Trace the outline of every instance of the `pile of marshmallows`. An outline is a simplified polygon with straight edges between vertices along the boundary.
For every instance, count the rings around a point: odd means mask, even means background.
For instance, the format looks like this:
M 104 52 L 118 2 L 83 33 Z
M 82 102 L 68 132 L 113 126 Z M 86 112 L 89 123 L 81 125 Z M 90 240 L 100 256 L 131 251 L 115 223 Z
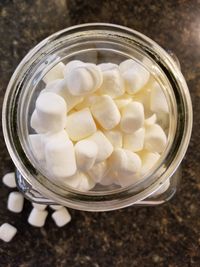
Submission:
M 97 65 L 76 60 L 70 62 L 66 65 L 61 62 L 49 71 L 43 79 L 46 85 L 37 98 L 30 122 L 31 127 L 35 130 L 36 134 L 30 134 L 29 138 L 34 156 L 41 163 L 52 179 L 79 190 L 86 191 L 91 189 L 98 183 L 105 185 L 115 184 L 122 186 L 127 186 L 136 182 L 153 167 L 166 147 L 169 109 L 165 96 L 161 87 L 144 67 L 132 59 L 128 59 L 120 64 L 105 63 Z

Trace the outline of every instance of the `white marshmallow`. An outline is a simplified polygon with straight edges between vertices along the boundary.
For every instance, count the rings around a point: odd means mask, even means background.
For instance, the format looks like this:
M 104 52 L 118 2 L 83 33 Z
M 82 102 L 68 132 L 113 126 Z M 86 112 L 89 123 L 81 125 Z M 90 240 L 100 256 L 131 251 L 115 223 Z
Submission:
M 65 77 L 66 84 L 69 91 L 72 95 L 79 96 L 86 95 L 95 91 L 99 88 L 103 80 L 101 71 L 99 67 L 94 64 L 88 63 L 84 63 L 83 65 L 79 65 L 75 67 L 70 69 Z
M 77 168 L 76 167 L 76 163 L 74 150 L 73 143 L 69 140 L 65 141 L 65 142 L 57 140 L 52 140 L 46 144 L 45 150 L 46 166 L 49 173 L 53 179 L 63 179 L 72 175 L 75 174 Z
M 84 109 L 86 108 L 90 108 L 93 103 L 95 103 L 97 95 L 96 94 L 92 94 L 92 95 L 85 96 L 83 101 L 80 103 L 76 105 L 75 109 L 78 110 Z
M 124 143 L 123 147 L 126 149 L 131 150 L 133 152 L 137 152 L 142 150 L 144 145 L 145 129 L 143 128 L 141 128 L 131 134 L 125 134 L 124 137 Z
M 170 183 L 170 179 L 167 179 L 159 189 L 151 195 L 151 196 L 155 197 L 162 194 L 166 191 L 167 191 L 168 187 L 169 189 Z
M 163 130 L 160 126 L 156 124 L 154 124 L 146 126 L 145 131 L 145 137 L 144 148 L 148 150 L 148 151 L 161 153 L 165 149 L 167 142 L 167 138 L 164 131 Z
M 121 110 L 121 115 L 122 113 L 120 124 L 122 131 L 126 133 L 132 133 L 142 127 L 144 123 L 144 109 L 142 104 L 138 102 L 132 102 L 127 105 Z
M 40 134 L 30 134 L 29 137 L 29 139 L 31 147 L 33 154 L 38 161 L 43 161 L 45 158 L 44 149 L 42 139 L 43 141 L 43 136 Z
M 96 130 L 96 126 L 90 111 L 88 108 L 75 112 L 67 117 L 66 124 L 66 129 L 69 136 L 73 141 L 78 141 L 87 137 L 93 134 Z
M 68 211 L 65 207 L 62 207 L 62 208 L 54 212 L 51 217 L 52 217 L 52 218 L 58 227 L 62 227 L 71 221 L 71 217 Z
M 74 148 L 75 148 L 75 152 L 76 158 L 77 167 L 79 170 L 86 171 L 90 169 L 91 169 L 95 162 L 98 151 L 98 149 L 96 143 L 90 140 L 82 140 L 78 142 L 77 142 Z
M 117 178 L 116 173 L 111 170 L 108 169 L 106 173 L 102 178 L 100 182 L 100 184 L 105 185 L 103 186 L 108 186 L 113 184 L 116 183 L 117 185 Z
M 108 167 L 107 161 L 105 160 L 106 161 L 102 161 L 98 163 L 97 163 L 87 172 L 90 177 L 96 182 L 98 183 L 101 182 L 101 181 L 106 174 Z
M 150 106 L 152 111 L 155 112 L 161 112 L 168 113 L 169 111 L 167 100 L 163 91 L 159 84 L 156 82 L 154 82 L 152 87 L 151 90 Z
M 144 124 L 145 122 L 145 126 L 151 125 L 156 123 L 157 119 L 157 118 L 156 114 L 153 114 L 153 115 L 146 119 L 145 120 Z
M 73 60 L 69 62 L 68 62 L 65 67 L 64 70 L 64 76 L 66 77 L 72 69 L 76 68 L 76 67 L 84 65 L 85 63 L 79 60 Z
M 109 165 L 110 165 L 112 170 L 118 174 L 120 176 L 125 176 L 138 174 L 141 168 L 141 160 L 139 156 L 135 153 L 125 149 L 115 149 L 109 159 Z
M 16 186 L 15 173 L 14 172 L 10 172 L 10 173 L 5 174 L 2 179 L 3 183 L 8 187 L 13 188 L 17 187 Z
M 24 202 L 24 198 L 22 194 L 19 192 L 11 192 L 8 197 L 7 206 L 8 210 L 9 210 L 16 213 L 20 213 L 23 209 Z
M 52 68 L 43 78 L 43 80 L 46 84 L 57 79 L 62 79 L 64 76 L 63 72 L 65 68 L 65 65 L 61 62 L 59 63 Z
M 122 146 L 122 135 L 121 131 L 117 130 L 112 130 L 110 131 L 104 131 L 104 133 L 105 135 L 113 146 L 113 148 L 121 148 Z
M 88 191 L 92 189 L 95 185 L 95 183 L 93 179 L 91 179 L 91 177 L 84 173 L 82 173 L 81 176 L 80 182 L 77 188 L 78 190 L 83 191 Z
M 123 62 L 119 65 L 120 70 L 125 83 L 126 90 L 129 94 L 133 94 L 141 90 L 148 81 L 150 76 L 149 72 L 141 65 L 135 61 L 134 61 L 130 59 Z
M 132 102 L 132 98 L 128 97 L 124 98 L 115 99 L 115 103 L 118 108 L 118 109 L 122 109 L 123 108 L 127 105 Z
M 81 96 L 75 96 L 70 94 L 67 88 L 67 86 L 65 80 L 61 79 L 60 79 L 53 81 L 46 86 L 46 87 L 41 93 L 47 92 L 51 92 L 57 94 L 62 97 L 65 101 L 67 105 L 67 112 L 68 112 L 74 108 L 75 106 L 83 101 L 83 97 Z
M 73 176 L 69 177 L 68 178 L 64 180 L 64 184 L 78 190 L 83 191 L 87 191 L 94 187 L 95 183 L 87 174 L 79 171 L 77 171 Z
M 32 202 L 32 206 L 38 210 L 45 210 L 47 206 L 48 205 L 35 203 Z
M 59 131 L 65 128 L 66 116 L 67 109 L 66 104 L 63 98 L 56 94 L 49 92 L 46 93 L 43 93 L 39 95 L 36 101 L 36 108 L 32 115 L 31 120 L 31 127 L 37 131 L 35 132 L 42 133 L 52 131 Z
M 109 130 L 115 127 L 120 121 L 120 113 L 115 103 L 111 97 L 107 95 L 103 95 L 96 98 L 96 100 L 91 106 L 91 111 L 94 117 L 97 121 L 104 129 Z
M 46 210 L 39 210 L 35 208 L 34 207 L 29 215 L 28 220 L 28 222 L 29 224 L 36 227 L 43 227 L 45 223 L 48 213 Z
M 119 97 L 119 96 L 123 95 L 125 90 L 124 87 L 123 80 L 120 73 L 118 65 L 110 63 L 104 63 L 99 65 L 103 75 L 103 82 L 101 86 L 98 91 L 100 94 L 104 94 L 108 95 L 113 98 Z
M 1 225 L 0 228 L 0 239 L 4 241 L 5 242 L 9 242 L 13 239 L 17 232 L 17 229 L 15 227 L 8 223 L 5 223 Z
M 153 115 L 152 111 L 151 110 L 150 105 L 151 91 L 149 87 L 145 86 L 145 89 L 140 91 L 139 93 L 135 94 L 133 98 L 135 102 L 136 101 L 139 102 L 143 104 L 145 117 L 147 117 L 147 118 Z
M 45 146 L 51 141 L 53 140 L 58 142 L 65 142 L 69 140 L 69 138 L 67 132 L 64 130 L 62 130 L 56 133 L 49 133 L 41 135 L 42 149 L 45 150 Z
M 154 153 L 146 151 L 142 151 L 142 153 L 140 153 L 140 155 L 142 162 L 141 175 L 143 175 L 149 172 L 152 167 L 153 167 L 160 157 L 161 156 L 157 153 Z
M 58 210 L 62 208 L 64 206 L 58 205 L 50 205 L 49 207 L 54 210 Z
M 106 137 L 102 132 L 98 130 L 98 131 L 89 137 L 88 136 L 87 140 L 91 140 L 95 142 L 98 148 L 98 151 L 96 159 L 96 163 L 103 161 L 109 157 L 113 151 L 113 147 L 109 140 Z

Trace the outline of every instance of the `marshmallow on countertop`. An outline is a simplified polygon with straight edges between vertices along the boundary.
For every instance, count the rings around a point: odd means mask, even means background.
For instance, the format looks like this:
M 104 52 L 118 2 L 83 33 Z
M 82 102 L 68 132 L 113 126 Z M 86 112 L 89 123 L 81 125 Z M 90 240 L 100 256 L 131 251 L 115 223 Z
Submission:
M 0 228 L 0 239 L 4 241 L 5 242 L 10 242 L 16 234 L 17 233 L 17 229 L 15 227 L 8 223 L 5 223 L 1 225 Z
M 160 156 L 158 153 L 154 153 L 143 150 L 140 154 L 139 152 L 140 156 L 140 157 L 142 161 L 141 175 L 144 175 L 149 172 L 151 168 L 155 165 L 155 163 L 159 160 Z
M 103 95 L 96 98 L 96 101 L 93 103 L 91 107 L 91 111 L 94 117 L 97 121 L 104 129 L 109 130 L 114 128 L 120 121 L 120 113 L 114 101 L 111 97 L 107 95 Z
M 3 183 L 7 186 L 11 188 L 15 188 L 16 186 L 15 174 L 14 172 L 10 172 L 10 173 L 5 174 L 2 179 Z
M 121 73 L 125 83 L 125 86 L 127 93 L 132 94 L 134 94 L 143 88 L 146 83 L 148 82 L 150 75 L 148 71 L 141 65 L 135 61 L 131 59 L 129 59 L 127 60 L 122 62 L 119 66 Z
M 142 104 L 138 102 L 132 102 L 127 105 L 121 110 L 121 115 L 122 113 L 120 124 L 122 131 L 126 133 L 132 133 L 142 127 L 144 123 L 144 109 Z
M 97 147 L 96 143 L 90 140 L 81 140 L 75 144 L 75 151 L 77 167 L 79 170 L 86 171 L 90 169 L 91 169 L 95 162 L 98 151 L 98 147 Z
M 32 115 L 31 120 L 31 127 L 38 133 L 43 133 L 51 131 L 58 131 L 63 130 L 65 126 L 67 109 L 66 103 L 62 97 L 56 94 L 50 92 L 46 92 L 39 95 L 36 101 L 36 108 Z
M 24 198 L 22 194 L 19 192 L 11 192 L 8 197 L 7 206 L 8 210 L 9 210 L 16 213 L 20 213 L 23 209 L 24 202 Z
M 45 151 L 46 166 L 47 170 L 53 179 L 63 179 L 72 175 L 75 174 L 77 168 L 76 165 L 75 155 L 74 148 L 73 144 L 71 140 L 61 141 L 63 140 L 51 140 L 46 144 Z
M 169 110 L 167 100 L 164 93 L 162 89 L 158 83 L 159 82 L 154 82 L 152 86 L 151 91 L 150 106 L 152 111 L 155 112 L 160 113 L 158 112 L 169 113 Z
M 68 89 L 71 94 L 77 96 L 81 96 L 86 95 L 95 91 L 101 86 L 103 78 L 102 75 L 100 68 L 94 64 L 90 63 L 85 63 L 73 64 L 73 66 L 71 61 L 69 66 L 66 65 L 65 78 L 66 83 Z
M 123 146 L 124 148 L 129 150 L 133 152 L 137 152 L 142 150 L 144 145 L 145 129 L 143 128 L 138 129 L 138 130 L 131 134 L 125 134 L 123 140 L 124 140 L 124 144 Z
M 45 223 L 48 213 L 46 210 L 41 210 L 34 208 L 33 208 L 28 218 L 28 223 L 33 226 L 38 227 L 43 227 Z
M 161 153 L 165 149 L 167 142 L 167 138 L 165 133 L 161 127 L 157 124 L 153 124 L 145 127 L 145 135 L 144 148 L 151 152 L 156 152 Z
M 123 80 L 120 73 L 118 65 L 110 63 L 104 63 L 97 66 L 101 67 L 100 68 L 102 72 L 103 76 L 103 82 L 101 86 L 98 91 L 98 93 L 103 94 L 109 95 L 111 98 L 115 98 L 120 96 L 124 94 L 125 89 L 124 88 Z
M 65 101 L 67 105 L 67 112 L 68 112 L 73 109 L 77 105 L 83 101 L 83 97 L 81 96 L 75 96 L 69 93 L 66 83 L 64 79 L 60 79 L 53 81 L 49 83 L 46 87 L 41 93 L 47 92 L 51 92 L 57 94 L 62 97 Z
M 97 163 L 87 172 L 90 177 L 97 183 L 100 183 L 104 176 L 105 176 L 108 169 L 108 164 L 106 160 L 104 161 L 100 161 L 102 162 Z
M 98 131 L 89 137 L 87 139 L 95 142 L 98 148 L 98 151 L 96 159 L 96 163 L 103 161 L 109 157 L 112 153 L 113 151 L 113 147 L 109 140 L 108 139 L 102 132 L 98 130 Z
M 61 62 L 59 63 L 52 68 L 43 78 L 43 81 L 47 84 L 52 81 L 56 80 L 57 79 L 62 79 L 64 76 L 64 72 L 63 74 L 65 67 L 65 65 Z
M 135 153 L 125 149 L 116 149 L 114 151 L 109 159 L 109 165 L 115 174 L 115 176 L 121 186 L 126 186 L 131 184 L 138 180 L 138 176 L 140 172 L 142 166 L 140 157 Z
M 52 217 L 52 218 L 58 227 L 62 227 L 71 221 L 71 217 L 68 211 L 65 207 L 62 207 L 62 208 L 54 212 L 51 217 Z
M 113 130 L 109 131 L 104 131 L 104 133 L 105 135 L 113 146 L 114 149 L 119 148 L 123 147 L 122 146 L 122 135 L 121 131 L 117 130 Z
M 74 141 L 78 141 L 87 137 L 95 133 L 96 129 L 96 125 L 91 114 L 90 110 L 87 108 L 76 112 L 75 112 L 68 116 L 66 122 L 66 130 L 71 140 L 72 139 Z

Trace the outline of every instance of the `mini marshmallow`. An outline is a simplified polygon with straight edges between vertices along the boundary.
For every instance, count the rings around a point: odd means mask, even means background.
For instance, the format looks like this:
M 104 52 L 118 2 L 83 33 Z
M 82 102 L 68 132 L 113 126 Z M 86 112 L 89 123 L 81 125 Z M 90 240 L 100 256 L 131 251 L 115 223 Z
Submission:
M 121 176 L 135 175 L 136 174 L 140 171 L 141 167 L 141 160 L 139 156 L 135 153 L 125 149 L 115 149 L 109 159 L 109 164 L 111 167 L 111 169 Z
M 151 90 L 150 106 L 152 111 L 160 113 L 158 112 L 168 113 L 169 111 L 167 100 L 163 91 L 159 84 L 156 82 L 154 82 L 152 87 Z
M 70 69 L 65 77 L 66 84 L 69 91 L 72 95 L 79 96 L 86 95 L 95 91 L 99 88 L 103 80 L 101 71 L 99 67 L 94 64 L 88 63 L 84 63 L 81 65 L 79 65 Z
M 92 178 L 84 173 L 81 173 L 81 177 L 80 182 L 77 188 L 78 190 L 83 191 L 88 191 L 92 189 L 95 185 L 95 183 L 93 179 L 90 179 Z
M 28 220 L 28 222 L 29 224 L 36 227 L 43 227 L 45 223 L 48 213 L 46 210 L 39 210 L 35 208 L 34 207 L 29 215 Z
M 71 217 L 68 211 L 65 207 L 62 207 L 62 208 L 54 212 L 51 217 L 52 217 L 52 218 L 58 227 L 62 227 L 71 221 Z
M 103 95 L 96 98 L 96 101 L 92 104 L 91 109 L 91 111 L 94 117 L 97 121 L 104 129 L 109 130 L 115 127 L 120 121 L 120 113 L 115 103 L 111 97 L 107 95 Z
M 44 134 L 41 136 L 42 148 L 45 149 L 45 147 L 49 142 L 53 140 L 58 142 L 65 142 L 69 140 L 69 138 L 67 132 L 64 130 L 62 130 L 56 133 L 50 133 Z
M 101 182 L 101 181 L 106 174 L 108 167 L 107 161 L 105 160 L 106 161 L 102 161 L 98 163 L 97 163 L 87 172 L 90 177 L 96 182 L 98 183 Z
M 43 145 L 42 138 L 43 138 L 41 134 L 30 134 L 29 136 L 29 140 L 33 154 L 38 161 L 43 161 L 45 158 Z
M 96 129 L 96 125 L 91 114 L 90 110 L 87 108 L 76 112 L 75 112 L 67 117 L 66 124 L 66 130 L 70 138 L 74 141 L 78 141 L 87 137 L 95 133 Z
M 115 99 L 115 103 L 118 108 L 118 109 L 122 109 L 123 108 L 131 102 L 132 102 L 132 98 L 128 97 L 130 98 L 123 98 Z
M 122 135 L 121 131 L 117 130 L 112 130 L 110 131 L 104 131 L 104 133 L 105 135 L 113 146 L 113 148 L 121 148 L 122 146 Z
M 135 61 L 134 61 L 131 59 L 130 59 L 123 62 L 119 65 L 120 70 L 125 83 L 125 86 L 127 93 L 132 94 L 133 94 L 141 90 L 148 81 L 150 76 L 149 72 L 141 65 Z
M 9 242 L 13 239 L 17 232 L 17 229 L 15 227 L 8 223 L 5 223 L 1 225 L 0 228 L 0 239 L 4 241 L 5 242 Z
M 157 118 L 156 114 L 153 114 L 153 115 L 146 119 L 145 118 L 144 124 L 145 122 L 145 126 L 151 125 L 156 123 L 157 119 Z
M 101 86 L 98 91 L 98 93 L 103 94 L 109 95 L 110 97 L 115 98 L 120 96 L 124 94 L 125 89 L 124 88 L 123 80 L 120 73 L 118 65 L 110 63 L 104 63 L 99 65 L 103 75 L 103 82 Z
M 99 97 L 95 94 L 90 95 L 86 96 L 85 96 L 83 101 L 80 103 L 76 105 L 75 109 L 78 110 L 84 109 L 86 108 L 90 108 L 93 103 L 95 103 L 96 99 L 96 97 Z
M 32 205 L 35 209 L 40 210 L 45 210 L 47 206 L 47 205 L 44 204 L 32 203 Z
M 138 130 L 131 134 L 125 134 L 124 137 L 124 143 L 123 147 L 133 152 L 137 152 L 142 150 L 144 145 L 145 129 L 143 128 L 138 129 Z
M 154 153 L 146 151 L 142 151 L 142 153 L 140 153 L 140 155 L 142 162 L 141 175 L 143 175 L 149 172 L 152 167 L 153 167 L 160 157 L 161 156 L 157 153 Z
M 87 139 L 95 142 L 98 148 L 98 151 L 96 159 L 96 163 L 103 161 L 109 157 L 113 151 L 113 147 L 109 140 L 106 137 L 102 132 L 98 130 L 98 131 L 89 137 Z
M 95 162 L 98 151 L 98 147 L 97 147 L 96 143 L 90 140 L 82 140 L 78 142 L 77 142 L 74 148 L 75 148 L 75 152 L 76 158 L 77 167 L 79 170 L 86 171 L 90 169 L 91 169 Z
M 75 174 L 63 180 L 63 183 L 67 186 L 71 187 L 75 189 L 77 189 L 81 181 L 82 177 L 85 174 L 81 173 L 83 172 L 77 171 Z
M 3 183 L 8 187 L 13 188 L 17 187 L 16 186 L 15 173 L 14 172 L 10 172 L 10 173 L 5 174 L 2 179 Z
M 54 210 L 58 210 L 62 208 L 64 206 L 58 205 L 50 205 L 49 207 Z
M 56 140 L 52 140 L 46 144 L 45 150 L 46 166 L 49 173 L 52 177 L 54 179 L 63 179 L 67 177 L 72 176 L 76 171 L 76 165 L 75 154 L 73 145 L 72 141 L 68 140 L 64 142 L 62 141 Z
M 155 197 L 162 194 L 166 191 L 167 191 L 168 187 L 169 189 L 170 183 L 170 179 L 167 179 L 158 190 L 154 192 L 151 196 Z
M 144 148 L 151 152 L 156 152 L 161 153 L 165 149 L 167 142 L 167 138 L 164 131 L 163 130 L 158 124 L 154 124 L 146 126 L 145 131 L 145 137 Z
M 38 133 L 42 133 L 52 131 L 59 131 L 65 128 L 66 116 L 67 108 L 66 103 L 62 97 L 56 94 L 50 92 L 46 92 L 39 95 L 36 101 L 36 108 L 32 115 L 31 120 L 31 127 Z
M 23 209 L 24 202 L 24 198 L 22 194 L 19 192 L 11 192 L 8 197 L 7 207 L 8 209 L 9 210 L 16 213 L 20 213 Z
M 60 79 L 53 81 L 46 86 L 46 87 L 41 93 L 47 92 L 51 92 L 57 94 L 62 97 L 65 101 L 67 105 L 67 110 L 68 112 L 73 109 L 77 105 L 83 101 L 83 97 L 81 96 L 75 96 L 70 94 L 67 88 L 67 86 L 65 80 L 61 79 Z
M 144 109 L 142 104 L 138 102 L 131 102 L 122 109 L 121 112 L 122 116 L 121 117 L 120 126 L 123 132 L 128 133 L 132 133 L 142 127 L 144 123 Z
M 133 99 L 135 100 L 133 101 L 141 102 L 139 103 L 143 104 L 145 117 L 147 117 L 147 118 L 153 115 L 152 111 L 150 107 L 150 104 L 151 92 L 150 88 L 145 86 L 145 88 L 138 93 L 134 95 Z
M 85 64 L 85 63 L 79 60 L 73 60 L 69 62 L 68 62 L 65 67 L 64 69 L 64 73 L 63 71 L 65 78 L 70 72 L 70 71 L 79 66 L 81 66 Z
M 52 81 L 56 80 L 57 79 L 62 79 L 64 76 L 63 71 L 64 73 L 65 65 L 61 62 L 59 63 L 52 68 L 43 78 L 43 81 L 47 84 Z
M 102 178 L 100 182 L 101 185 L 108 186 L 113 184 L 114 183 L 118 184 L 117 183 L 117 177 L 115 173 L 116 172 L 112 172 L 114 171 L 108 169 L 106 173 Z

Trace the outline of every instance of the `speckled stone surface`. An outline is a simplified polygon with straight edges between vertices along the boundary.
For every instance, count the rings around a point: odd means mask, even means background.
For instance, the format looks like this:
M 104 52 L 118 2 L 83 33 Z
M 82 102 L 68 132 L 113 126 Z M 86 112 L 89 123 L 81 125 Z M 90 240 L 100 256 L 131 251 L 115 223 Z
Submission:
M 170 202 L 158 207 L 132 207 L 112 212 L 102 213 L 92 213 L 70 210 L 72 217 L 72 222 L 62 229 L 56 228 L 49 215 L 45 227 L 40 229 L 31 227 L 26 221 L 32 206 L 26 201 L 25 208 L 21 214 L 15 214 L 7 211 L 6 206 L 7 197 L 10 190 L 0 183 L 0 223 L 9 222 L 18 227 L 18 233 L 11 243 L 4 243 L 0 240 L 0 266 L 23 267 L 65 266 L 70 267 L 107 267 L 158 266 L 175 267 L 200 266 L 200 128 L 200 0 L 190 0 L 165 1 L 97 0 L 92 1 L 78 0 L 51 0 L 45 1 L 33 0 L 0 0 L 0 105 L 2 106 L 3 96 L 8 82 L 15 68 L 26 53 L 41 40 L 56 31 L 72 25 L 88 22 L 108 22 L 124 25 L 144 33 L 156 41 L 165 48 L 173 50 L 179 59 L 190 90 L 194 108 L 194 129 L 189 149 L 183 163 L 183 178 L 180 190 Z M 0 176 L 14 169 L 13 165 L 6 149 L 1 130 L 0 135 Z

